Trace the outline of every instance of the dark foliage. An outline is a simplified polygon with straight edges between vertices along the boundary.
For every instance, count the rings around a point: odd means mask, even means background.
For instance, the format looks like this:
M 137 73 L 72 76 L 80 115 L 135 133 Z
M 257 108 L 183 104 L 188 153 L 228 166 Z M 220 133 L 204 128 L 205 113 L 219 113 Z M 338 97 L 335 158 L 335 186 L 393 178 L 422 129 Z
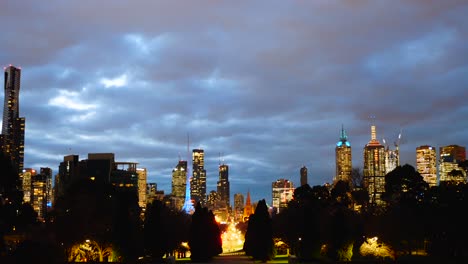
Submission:
M 162 262 L 163 254 L 169 254 L 173 251 L 176 250 L 183 241 L 187 241 L 188 237 L 188 228 L 190 224 L 190 216 L 182 212 L 171 211 L 163 202 L 157 200 L 152 203 L 147 205 L 144 226 L 144 244 L 146 255 L 149 255 L 153 261 Z
M 210 261 L 213 257 L 222 253 L 222 249 L 221 232 L 212 212 L 205 207 L 202 208 L 200 204 L 197 204 L 193 214 L 189 232 L 189 245 L 191 253 L 191 260 L 195 262 L 205 262 Z
M 251 256 L 255 260 L 259 260 L 265 262 L 272 259 L 275 255 L 274 246 L 272 225 L 272 221 L 269 215 L 267 206 L 265 200 L 260 200 L 257 205 L 254 214 L 250 216 L 248 223 L 247 233 L 246 231 L 244 246 L 243 248 L 247 256 Z

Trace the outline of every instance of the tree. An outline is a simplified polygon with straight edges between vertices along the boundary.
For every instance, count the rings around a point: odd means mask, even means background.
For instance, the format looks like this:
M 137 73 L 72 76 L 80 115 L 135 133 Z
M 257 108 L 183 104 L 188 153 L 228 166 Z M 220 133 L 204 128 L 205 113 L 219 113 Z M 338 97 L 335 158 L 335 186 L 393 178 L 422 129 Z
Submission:
M 258 203 L 256 208 L 254 214 L 250 216 L 248 223 L 247 233 L 246 231 L 244 246 L 243 248 L 247 256 L 251 256 L 255 260 L 259 260 L 265 262 L 273 258 L 275 254 L 274 247 L 272 224 L 272 221 L 269 215 L 268 210 L 266 203 L 264 199 L 261 199 Z
M 221 233 L 218 225 L 212 212 L 205 207 L 202 208 L 200 204 L 198 203 L 195 208 L 195 212 L 193 213 L 189 233 L 189 245 L 191 253 L 191 260 L 195 262 L 206 262 L 211 260 L 215 256 L 222 253 L 222 248 Z

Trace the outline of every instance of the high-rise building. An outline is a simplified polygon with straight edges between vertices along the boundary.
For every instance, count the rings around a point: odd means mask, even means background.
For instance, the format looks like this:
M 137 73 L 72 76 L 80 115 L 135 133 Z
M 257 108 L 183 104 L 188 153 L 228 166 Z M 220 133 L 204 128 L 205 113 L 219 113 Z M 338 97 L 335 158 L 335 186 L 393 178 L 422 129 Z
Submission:
M 157 200 L 157 184 L 155 183 L 147 183 L 146 187 L 147 203 L 151 203 L 155 200 Z
M 193 149 L 192 154 L 192 171 L 193 169 L 192 177 L 190 181 L 191 199 L 198 203 L 198 202 L 203 206 L 207 205 L 206 204 L 206 171 L 204 168 L 204 150 L 200 149 Z
M 187 178 L 187 161 L 181 160 L 180 159 L 178 163 L 176 166 L 172 171 L 172 196 L 174 201 L 174 205 L 177 210 L 181 210 L 184 205 L 186 192 Z
M 397 167 L 400 166 L 400 157 L 399 148 L 401 137 L 401 132 L 399 133 L 397 141 L 393 144 L 395 145 L 395 149 L 391 149 L 389 145 L 387 144 L 386 143 L 384 138 L 383 142 L 385 146 L 385 170 L 386 170 L 385 174 L 387 174 L 392 171 Z
M 466 174 L 464 169 L 459 166 L 459 163 L 466 160 L 466 148 L 461 146 L 455 145 L 446 146 L 440 147 L 439 153 L 440 157 L 439 162 L 439 179 L 440 183 L 448 181 L 462 182 L 466 182 Z M 452 176 L 452 171 L 460 172 L 458 174 L 461 177 L 457 177 L 457 174 L 453 175 Z
M 417 170 L 421 175 L 423 177 L 424 181 L 428 183 L 429 187 L 437 186 L 437 167 L 436 165 L 437 161 L 436 154 L 436 150 L 433 146 L 424 145 L 416 148 L 416 164 Z
M 234 194 L 234 218 L 236 222 L 241 221 L 243 220 L 244 202 L 244 198 L 243 194 L 239 193 L 235 193 L 237 194 Z
M 336 157 L 336 175 L 335 182 L 340 180 L 345 181 L 351 181 L 352 161 L 351 146 L 347 138 L 346 132 L 342 126 L 340 137 L 340 141 L 336 145 L 335 151 Z
M 37 214 L 40 221 L 44 221 L 45 217 L 47 213 L 47 206 L 49 198 L 50 189 L 49 182 L 51 182 L 52 172 L 51 168 L 40 168 L 40 174 L 36 174 L 36 175 L 32 177 L 31 186 L 31 204 L 34 210 Z
M 220 164 L 222 165 L 219 165 L 219 179 L 217 183 L 217 192 L 219 196 L 220 201 L 220 205 L 223 207 L 228 208 L 230 207 L 230 192 L 229 173 L 229 169 L 228 165 L 224 164 Z
M 147 169 L 145 168 L 137 168 L 136 173 L 137 171 L 138 179 L 138 199 L 139 207 L 142 208 L 146 208 L 147 200 L 146 192 L 147 176 Z
M 377 140 L 376 133 L 376 129 L 375 125 L 371 125 L 371 139 L 368 143 L 364 148 L 364 164 L 363 175 L 364 187 L 368 190 L 369 196 L 370 204 L 376 205 L 380 205 L 382 201 L 381 199 L 381 195 L 385 190 L 385 147 Z
M 279 214 L 283 209 L 287 208 L 288 202 L 292 200 L 295 188 L 294 187 L 293 182 L 286 179 L 279 179 L 274 182 L 272 182 L 272 204 L 273 208 L 277 208 L 276 209 Z
M 52 178 L 52 169 L 47 167 L 41 167 L 40 170 L 40 174 L 45 176 L 46 184 L 46 205 L 47 209 L 51 208 L 53 199 L 53 195 Z
M 20 178 L 22 182 L 23 200 L 26 203 L 31 203 L 31 194 L 32 180 L 33 178 L 36 174 L 36 170 L 31 168 L 24 168 L 22 171 L 21 175 L 20 173 Z
M 25 124 L 25 117 L 19 117 L 19 99 L 20 85 L 21 69 L 10 65 L 10 66 L 4 68 L 5 72 L 4 95 L 4 102 L 2 130 L 0 138 L 1 142 L 0 143 L 1 148 L 4 153 L 11 158 L 14 168 L 17 173 L 21 173 L 24 165 L 24 146 Z
M 301 186 L 308 184 L 308 171 L 306 166 L 303 166 L 300 170 L 300 180 Z

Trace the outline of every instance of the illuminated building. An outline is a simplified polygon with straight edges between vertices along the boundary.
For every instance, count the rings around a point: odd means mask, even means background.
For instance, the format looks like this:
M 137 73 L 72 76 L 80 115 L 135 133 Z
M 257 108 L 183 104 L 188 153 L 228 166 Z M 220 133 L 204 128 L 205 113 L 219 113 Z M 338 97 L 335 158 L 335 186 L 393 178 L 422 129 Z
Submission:
M 220 164 L 222 165 L 219 165 L 219 179 L 217 183 L 217 192 L 219 196 L 220 204 L 221 207 L 225 208 L 229 208 L 230 206 L 230 192 L 229 173 L 229 169 L 228 165 L 224 164 Z
M 41 175 L 45 175 L 46 183 L 46 201 L 47 209 L 51 208 L 52 204 L 53 193 L 52 180 L 52 169 L 47 167 L 41 167 L 40 169 L 40 173 Z
M 20 176 L 20 177 L 22 181 L 23 201 L 27 203 L 31 203 L 31 195 L 32 177 L 34 177 L 36 174 L 36 170 L 35 170 L 31 168 L 25 168 Z
M 234 194 L 234 218 L 236 222 L 241 221 L 243 220 L 244 204 L 244 198 L 243 194 L 239 193 L 235 193 L 237 194 Z
M 336 159 L 336 175 L 335 182 L 340 180 L 349 182 L 351 179 L 352 163 L 351 146 L 349 141 L 348 141 L 346 133 L 342 126 L 340 137 L 340 141 L 336 145 L 335 149 Z
M 24 162 L 24 146 L 25 124 L 25 117 L 19 117 L 19 99 L 20 85 L 21 69 L 10 65 L 10 66 L 4 68 L 5 72 L 4 93 L 4 103 L 1 138 L 0 146 L 3 152 L 11 158 L 14 167 L 17 173 L 22 173 Z
M 450 145 L 448 146 L 440 147 L 439 152 L 440 157 L 439 158 L 439 179 L 440 183 L 448 181 L 466 182 L 466 174 L 463 168 L 459 167 L 458 163 L 466 160 L 466 152 L 465 147 L 460 146 L 456 145 Z M 462 177 L 458 179 L 450 175 L 453 170 L 460 171 Z
M 417 170 L 421 175 L 423 177 L 424 181 L 428 183 L 429 187 L 437 186 L 437 169 L 436 162 L 437 164 L 436 150 L 435 148 L 427 145 L 423 145 L 416 148 L 416 164 Z
M 385 190 L 385 148 L 376 138 L 376 128 L 373 124 L 371 127 L 371 139 L 368 143 L 364 148 L 364 163 L 363 176 L 364 186 L 367 190 L 369 194 L 370 198 L 370 204 L 377 205 L 382 204 L 381 195 Z
M 181 160 L 180 159 L 178 163 L 176 166 L 172 171 L 172 198 L 174 201 L 174 207 L 180 211 L 183 207 L 185 200 L 186 189 L 187 181 L 187 161 Z
M 400 166 L 399 145 L 400 145 L 401 135 L 401 131 L 398 136 L 398 140 L 394 143 L 395 147 L 395 149 L 390 149 L 389 145 L 386 144 L 385 140 L 384 138 L 383 142 L 385 146 L 385 175 L 392 171 L 398 166 Z
M 206 205 L 209 210 L 213 210 L 217 208 L 220 201 L 220 197 L 218 193 L 216 191 L 212 190 L 207 197 L 207 200 Z
M 136 173 L 137 171 L 138 181 L 138 201 L 140 208 L 146 208 L 147 199 L 146 194 L 147 175 L 147 171 L 146 168 L 137 168 Z
M 279 179 L 274 182 L 272 182 L 272 204 L 273 208 L 276 208 L 278 213 L 280 213 L 283 209 L 287 208 L 287 205 L 290 200 L 292 200 L 295 188 L 294 187 L 293 182 L 290 181 L 286 179 Z
M 195 201 L 195 202 L 199 202 L 204 207 L 206 203 L 206 171 L 204 168 L 204 150 L 200 149 L 193 149 L 192 154 L 192 166 L 193 172 L 191 180 L 190 178 L 190 183 L 191 199 Z
M 300 180 L 301 186 L 306 185 L 308 182 L 308 171 L 306 166 L 303 166 L 300 170 Z
M 248 191 L 246 199 L 246 203 L 245 203 L 243 215 L 243 221 L 246 222 L 247 222 L 251 214 L 254 214 L 254 209 L 251 203 L 250 192 Z
M 147 183 L 146 187 L 147 203 L 151 204 L 154 200 L 158 200 L 157 197 L 157 184 L 155 183 Z
M 51 181 L 52 171 L 50 168 L 41 168 L 40 171 L 42 173 L 36 175 L 32 177 L 31 186 L 31 205 L 38 216 L 39 220 L 43 221 L 46 215 L 47 211 L 47 206 L 49 198 L 50 189 L 49 182 Z

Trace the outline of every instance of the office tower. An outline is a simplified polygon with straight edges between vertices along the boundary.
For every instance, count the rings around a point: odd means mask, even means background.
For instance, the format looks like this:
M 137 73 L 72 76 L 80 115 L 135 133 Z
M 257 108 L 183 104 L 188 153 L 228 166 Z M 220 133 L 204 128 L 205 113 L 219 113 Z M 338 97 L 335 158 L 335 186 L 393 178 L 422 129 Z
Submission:
M 185 200 L 187 180 L 187 161 L 181 160 L 180 159 L 178 163 L 176 166 L 172 171 L 172 194 L 174 201 L 174 205 L 177 210 L 181 210 L 183 207 Z
M 437 169 L 436 165 L 437 161 L 436 154 L 436 149 L 433 147 L 427 145 L 423 145 L 416 148 L 416 170 L 420 173 L 424 180 L 424 181 L 428 183 L 429 187 L 437 186 Z
M 137 171 L 138 179 L 138 199 L 139 207 L 142 208 L 146 208 L 147 200 L 146 194 L 147 174 L 147 169 L 145 168 L 137 168 L 136 173 Z
M 364 148 L 364 162 L 363 175 L 364 187 L 368 190 L 369 196 L 370 204 L 375 205 L 380 205 L 382 202 L 381 198 L 381 194 L 385 191 L 385 147 L 377 140 L 376 133 L 376 129 L 375 125 L 371 125 L 371 139 L 368 143 Z
M 64 195 L 66 190 L 71 184 L 73 181 L 77 180 L 80 176 L 80 172 L 79 155 L 68 155 L 64 156 L 64 160 L 59 165 L 59 170 L 58 174 L 55 179 L 54 190 L 54 197 L 55 201 L 60 197 Z
M 52 204 L 53 193 L 52 184 L 52 169 L 47 167 L 41 167 L 40 170 L 40 174 L 43 175 L 44 175 L 46 182 L 46 203 L 47 209 L 51 208 Z
M 400 157 L 399 148 L 401 137 L 401 133 L 400 131 L 397 141 L 393 144 L 395 145 L 395 149 L 390 149 L 390 146 L 386 143 L 384 138 L 383 142 L 385 146 L 385 174 L 387 174 L 392 171 L 398 166 L 400 166 Z
M 254 209 L 251 203 L 250 192 L 248 191 L 246 198 L 246 200 L 244 208 L 243 217 L 243 221 L 246 222 L 248 221 L 251 214 L 254 214 Z
M 230 192 L 229 173 L 229 169 L 228 165 L 224 164 L 220 164 L 222 165 L 219 165 L 219 179 L 217 183 L 217 192 L 219 196 L 220 202 L 220 206 L 222 207 L 229 208 L 230 206 Z
M 147 203 L 151 204 L 154 200 L 157 200 L 157 184 L 155 183 L 147 183 L 146 187 Z
M 278 213 L 279 213 L 286 208 L 289 201 L 292 200 L 295 188 L 294 187 L 293 182 L 290 181 L 286 179 L 279 179 L 274 182 L 272 182 L 272 204 L 273 208 L 276 208 Z
M 235 193 L 237 194 L 234 194 L 234 219 L 236 222 L 241 221 L 243 220 L 244 202 L 244 198 L 243 194 L 239 193 Z
M 351 181 L 352 162 L 351 147 L 350 142 L 348 141 L 346 133 L 342 126 L 340 137 L 340 141 L 336 145 L 335 151 L 336 157 L 336 175 L 335 182 L 340 180 L 345 181 Z
M 204 168 L 204 150 L 200 149 L 193 149 L 192 154 L 192 168 L 193 172 L 191 180 L 190 179 L 191 199 L 197 203 L 198 201 L 203 207 L 206 203 L 206 171 Z
M 306 166 L 303 166 L 300 170 L 300 180 L 301 186 L 308 184 L 308 171 Z
M 216 191 L 212 190 L 207 197 L 206 207 L 210 210 L 214 211 L 214 210 L 218 208 L 220 206 L 218 206 L 220 202 L 220 195 Z
M 464 169 L 459 166 L 459 163 L 466 160 L 466 152 L 465 147 L 454 145 L 446 146 L 440 147 L 439 153 L 440 157 L 439 162 L 439 179 L 440 183 L 446 182 L 450 182 L 450 181 L 458 183 L 466 182 L 466 173 Z M 455 175 L 452 173 L 455 172 Z
M 40 171 L 42 173 L 36 175 L 32 177 L 31 184 L 31 204 L 34 210 L 37 214 L 40 221 L 44 221 L 47 211 L 47 204 L 49 191 L 48 186 L 49 179 L 51 179 L 52 171 L 50 168 L 41 168 Z
M 24 146 L 25 124 L 25 117 L 19 117 L 19 99 L 20 85 L 21 69 L 15 67 L 10 65 L 10 66 L 4 68 L 5 72 L 4 93 L 4 103 L 1 139 L 0 145 L 3 152 L 12 159 L 14 168 L 17 173 L 21 173 L 23 169 L 24 157 Z
M 22 182 L 23 200 L 26 203 L 31 203 L 31 193 L 32 179 L 36 174 L 36 170 L 31 168 L 26 168 L 22 170 L 22 174 L 20 174 L 20 178 Z

